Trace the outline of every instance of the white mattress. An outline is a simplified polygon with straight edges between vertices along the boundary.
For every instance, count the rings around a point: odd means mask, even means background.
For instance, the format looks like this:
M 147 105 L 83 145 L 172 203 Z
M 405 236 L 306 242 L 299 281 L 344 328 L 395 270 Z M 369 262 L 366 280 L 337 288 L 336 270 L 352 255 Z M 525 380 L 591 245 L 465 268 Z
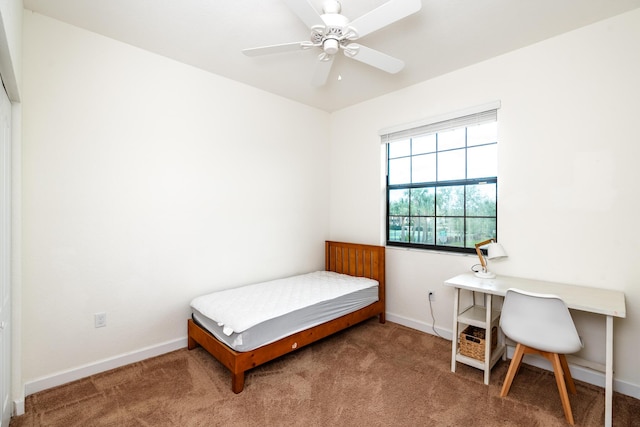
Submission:
M 221 291 L 195 298 L 191 303 L 194 320 L 207 329 L 218 339 L 237 351 L 248 351 L 277 340 L 296 332 L 312 327 L 370 305 L 378 300 L 378 282 L 371 279 L 355 277 L 327 271 L 320 271 L 312 273 Z

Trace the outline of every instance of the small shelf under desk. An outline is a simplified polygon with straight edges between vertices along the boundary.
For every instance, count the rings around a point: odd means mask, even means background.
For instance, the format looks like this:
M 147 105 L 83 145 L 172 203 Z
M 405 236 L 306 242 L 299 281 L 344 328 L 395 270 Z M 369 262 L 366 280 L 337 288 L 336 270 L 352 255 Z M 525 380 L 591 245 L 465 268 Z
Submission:
M 486 326 L 486 308 L 483 306 L 476 305 L 472 305 L 461 312 L 457 317 L 457 322 L 478 327 L 485 328 Z M 492 326 L 497 326 L 499 319 L 500 315 L 500 311 L 492 310 L 492 315 L 491 320 Z
M 452 371 L 455 372 L 457 362 L 465 364 L 484 371 L 484 383 L 489 384 L 490 371 L 500 358 L 506 355 L 506 348 L 503 337 L 499 330 L 500 311 L 492 309 L 492 296 L 483 294 L 485 305 L 481 305 L 475 304 L 475 294 L 473 298 L 474 302 L 470 306 L 461 309 L 459 305 L 460 301 L 460 289 L 455 289 L 454 327 L 454 333 L 452 349 Z M 460 332 L 464 330 L 465 325 L 474 326 L 485 330 L 485 345 L 484 360 L 480 360 L 461 353 L 459 344 Z M 495 349 L 491 349 L 492 336 L 494 328 L 497 335 L 497 345 Z M 488 316 L 487 309 L 491 310 L 491 314 Z

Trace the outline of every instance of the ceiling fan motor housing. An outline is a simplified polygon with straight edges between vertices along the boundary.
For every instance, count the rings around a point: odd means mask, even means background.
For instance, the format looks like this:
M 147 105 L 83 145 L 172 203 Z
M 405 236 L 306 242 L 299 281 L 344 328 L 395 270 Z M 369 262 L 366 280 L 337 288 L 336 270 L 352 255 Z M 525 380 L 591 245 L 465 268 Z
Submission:
M 342 43 L 346 41 L 345 36 L 345 30 L 349 23 L 349 19 L 344 16 L 334 12 L 329 12 L 320 16 L 325 24 L 324 28 L 316 28 L 312 31 L 311 40 L 313 43 L 321 44 L 325 53 L 332 56 L 338 52 Z M 328 12 L 327 8 L 324 12 Z

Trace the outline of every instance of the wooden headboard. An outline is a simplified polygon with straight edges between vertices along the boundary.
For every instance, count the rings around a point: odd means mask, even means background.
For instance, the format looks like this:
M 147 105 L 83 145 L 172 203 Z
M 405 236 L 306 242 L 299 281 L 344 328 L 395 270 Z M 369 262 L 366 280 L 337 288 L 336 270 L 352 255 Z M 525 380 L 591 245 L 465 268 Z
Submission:
M 384 304 L 385 298 L 385 246 L 380 246 L 340 242 L 330 241 L 325 241 L 325 270 L 360 277 L 364 277 L 374 279 L 379 282 L 379 298 L 381 303 Z

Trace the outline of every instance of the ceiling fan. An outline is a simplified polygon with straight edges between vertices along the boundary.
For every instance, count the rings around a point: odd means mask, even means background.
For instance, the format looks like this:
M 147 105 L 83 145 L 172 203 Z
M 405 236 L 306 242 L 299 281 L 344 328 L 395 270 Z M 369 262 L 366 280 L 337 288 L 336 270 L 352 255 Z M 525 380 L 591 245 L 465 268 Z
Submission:
M 318 63 L 312 81 L 313 86 L 323 86 L 326 82 L 335 56 L 341 49 L 346 56 L 392 74 L 399 72 L 405 66 L 403 61 L 381 52 L 353 42 L 354 41 L 404 18 L 420 10 L 421 6 L 421 0 L 390 0 L 373 10 L 352 21 L 341 14 L 341 3 L 336 0 L 326 0 L 323 4 L 323 13 L 319 14 L 308 0 L 284 0 L 288 6 L 311 30 L 310 40 L 245 49 L 241 52 L 248 56 L 255 56 L 315 48 L 321 48 L 321 52 L 318 56 Z

